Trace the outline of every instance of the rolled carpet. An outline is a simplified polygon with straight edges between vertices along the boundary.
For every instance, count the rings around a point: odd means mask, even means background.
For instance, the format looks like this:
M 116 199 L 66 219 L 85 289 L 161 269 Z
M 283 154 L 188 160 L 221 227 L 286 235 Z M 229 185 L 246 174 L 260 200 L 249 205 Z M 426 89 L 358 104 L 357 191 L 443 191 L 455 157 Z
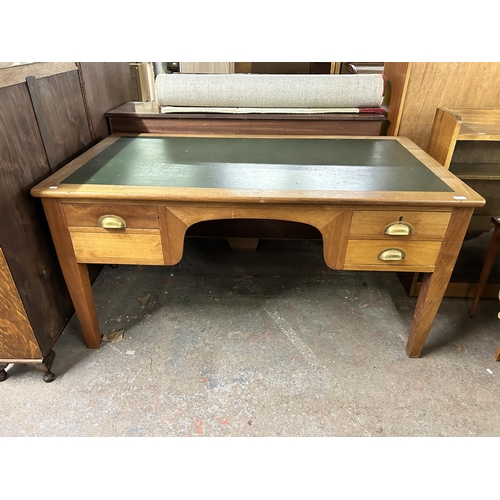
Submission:
M 278 108 L 375 108 L 381 105 L 384 93 L 384 76 L 379 74 L 339 75 L 324 75 L 320 74 L 302 75 L 256 74 L 159 74 L 155 80 L 157 102 L 161 106 L 200 107 Z

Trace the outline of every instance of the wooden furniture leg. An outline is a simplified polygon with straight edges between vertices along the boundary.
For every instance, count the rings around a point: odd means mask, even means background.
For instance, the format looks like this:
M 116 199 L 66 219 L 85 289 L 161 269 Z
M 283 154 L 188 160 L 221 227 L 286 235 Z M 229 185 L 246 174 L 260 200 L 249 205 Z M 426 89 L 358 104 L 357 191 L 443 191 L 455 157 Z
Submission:
M 71 239 L 66 223 L 61 203 L 58 199 L 47 198 L 42 201 L 62 271 L 80 323 L 88 348 L 98 348 L 101 342 L 101 336 L 95 308 L 87 265 L 78 263 L 75 256 Z
M 8 363 L 0 363 L 0 382 L 4 381 L 7 379 L 8 375 L 5 369 L 8 365 Z
M 495 258 L 500 247 L 500 217 L 492 217 L 491 220 L 495 226 L 491 241 L 488 249 L 480 276 L 476 291 L 470 311 L 469 316 L 472 317 L 479 301 L 495 260 Z
M 440 305 L 448 284 L 474 209 L 464 208 L 459 208 L 454 210 L 438 256 L 434 273 L 425 273 L 423 279 L 417 302 L 408 340 L 406 350 L 409 357 L 419 357 L 424 344 Z
M 259 242 L 259 238 L 227 238 L 231 251 L 255 251 L 257 247 Z
M 52 349 L 43 360 L 41 363 L 27 365 L 31 368 L 43 372 L 43 379 L 46 383 L 50 383 L 57 377 L 51 372 L 51 368 L 55 357 L 55 353 Z

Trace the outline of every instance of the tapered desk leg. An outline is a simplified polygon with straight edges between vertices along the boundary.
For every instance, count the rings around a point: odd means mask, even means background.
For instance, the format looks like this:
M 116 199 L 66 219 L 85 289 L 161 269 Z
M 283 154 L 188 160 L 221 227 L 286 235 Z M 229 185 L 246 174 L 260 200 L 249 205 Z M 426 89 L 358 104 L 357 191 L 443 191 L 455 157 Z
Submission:
M 101 342 L 101 337 L 95 308 L 87 265 L 78 263 L 74 252 L 69 231 L 67 227 L 61 203 L 58 199 L 46 198 L 42 200 L 61 268 L 87 344 L 88 348 L 98 348 Z
M 407 353 L 409 357 L 419 357 L 447 287 L 474 209 L 466 208 L 455 208 L 453 213 L 438 256 L 434 272 L 425 274 L 421 286 L 406 348 Z

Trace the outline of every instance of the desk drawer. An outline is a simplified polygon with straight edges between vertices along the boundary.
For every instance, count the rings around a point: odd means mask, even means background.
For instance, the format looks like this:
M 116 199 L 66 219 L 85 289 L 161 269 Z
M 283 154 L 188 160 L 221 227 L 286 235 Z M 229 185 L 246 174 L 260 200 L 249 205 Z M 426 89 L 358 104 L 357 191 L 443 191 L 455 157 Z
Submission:
M 160 232 L 159 230 L 130 230 L 124 229 L 113 232 L 105 229 L 90 231 L 74 228 L 70 233 L 76 258 L 79 263 L 126 264 L 160 265 L 164 264 Z
M 125 222 L 126 228 L 147 229 L 159 229 L 159 221 L 156 205 L 114 204 L 106 204 L 68 203 L 64 203 L 63 208 L 68 226 L 97 228 L 101 217 L 109 215 L 118 217 Z
M 441 246 L 441 242 L 437 241 L 410 241 L 400 238 L 396 239 L 386 240 L 348 240 L 344 269 L 373 270 L 403 270 L 412 271 L 431 272 L 434 268 Z M 384 258 L 398 258 L 398 253 L 401 260 L 381 260 Z M 388 251 L 385 256 L 381 254 Z M 395 248 L 395 252 L 390 251 Z
M 81 263 L 164 265 L 162 246 L 157 209 L 156 205 L 145 205 L 101 203 L 92 204 L 84 203 L 65 203 L 63 207 L 77 261 Z
M 399 221 L 411 225 L 411 234 L 403 237 L 414 239 L 421 237 L 423 238 L 442 239 L 444 236 L 451 216 L 451 212 L 425 212 L 403 211 L 354 211 L 353 213 L 350 231 L 350 237 L 366 236 L 370 237 L 375 236 L 380 236 L 388 238 L 392 240 L 396 236 L 386 236 L 384 232 L 385 228 L 389 225 Z

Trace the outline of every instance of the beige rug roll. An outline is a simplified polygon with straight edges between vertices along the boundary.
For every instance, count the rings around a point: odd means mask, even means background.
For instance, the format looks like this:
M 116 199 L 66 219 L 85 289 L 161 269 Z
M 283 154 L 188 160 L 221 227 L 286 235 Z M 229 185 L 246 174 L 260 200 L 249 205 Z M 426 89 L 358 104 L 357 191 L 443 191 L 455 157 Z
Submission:
M 384 77 L 380 74 L 342 75 L 281 75 L 245 74 L 161 74 L 156 77 L 156 97 L 160 106 L 207 107 L 288 108 L 372 108 L 381 106 L 384 93 Z

